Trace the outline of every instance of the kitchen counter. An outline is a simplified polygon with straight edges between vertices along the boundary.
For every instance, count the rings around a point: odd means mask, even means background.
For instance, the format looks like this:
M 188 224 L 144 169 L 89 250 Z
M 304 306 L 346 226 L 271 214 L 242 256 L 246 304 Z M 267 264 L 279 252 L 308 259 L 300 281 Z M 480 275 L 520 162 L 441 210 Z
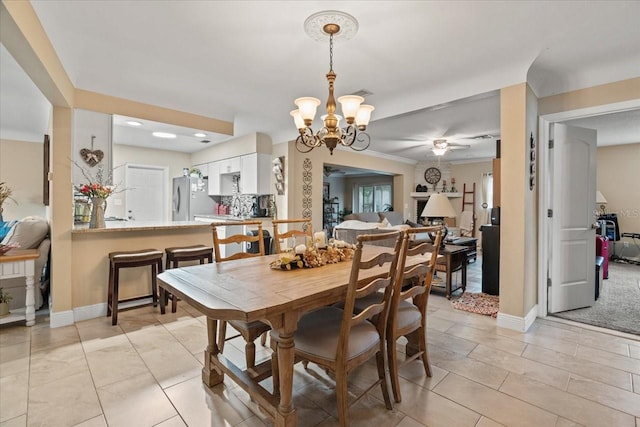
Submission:
M 195 214 L 196 221 L 201 221 L 204 219 L 212 221 L 210 222 L 219 221 L 230 221 L 261 220 L 259 221 L 271 220 L 271 217 L 262 217 L 240 216 L 227 215 L 213 214 Z
M 205 228 L 209 226 L 206 222 L 193 221 L 106 221 L 105 228 L 90 229 L 87 224 L 75 224 L 71 234 L 100 233 L 104 233 L 128 231 L 146 231 L 165 230 L 180 229 L 182 230 L 198 228 Z

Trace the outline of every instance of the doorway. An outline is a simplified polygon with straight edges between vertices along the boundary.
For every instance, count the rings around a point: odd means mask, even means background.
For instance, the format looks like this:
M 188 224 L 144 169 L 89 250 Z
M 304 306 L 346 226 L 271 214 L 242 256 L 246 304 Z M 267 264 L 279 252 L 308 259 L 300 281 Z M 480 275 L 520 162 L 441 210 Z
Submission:
M 552 195 L 549 176 L 553 166 L 549 153 L 549 146 L 543 142 L 540 146 L 538 167 L 539 165 L 540 189 L 538 203 L 539 208 L 538 259 L 538 317 L 546 317 L 548 313 L 548 294 L 547 279 L 549 275 L 549 264 L 548 260 L 551 252 L 551 248 L 554 242 L 550 222 L 547 218 L 547 212 L 552 206 Z M 634 100 L 625 102 L 546 115 L 540 117 L 539 127 L 540 141 L 549 141 L 550 129 L 552 124 L 590 117 L 623 112 L 640 108 L 640 100 Z
M 136 164 L 125 164 L 125 183 L 126 187 L 125 198 L 125 215 L 128 220 L 137 221 L 169 221 L 168 212 L 169 197 L 168 180 L 168 167 Z

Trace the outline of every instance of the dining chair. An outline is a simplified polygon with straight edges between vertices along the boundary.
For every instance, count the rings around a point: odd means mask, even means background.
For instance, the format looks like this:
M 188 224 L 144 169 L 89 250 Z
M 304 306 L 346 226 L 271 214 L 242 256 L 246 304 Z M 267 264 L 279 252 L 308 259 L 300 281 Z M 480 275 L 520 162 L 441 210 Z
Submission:
M 216 263 L 245 258 L 261 256 L 265 256 L 265 249 L 263 237 L 262 221 L 227 221 L 225 222 L 215 222 L 211 224 L 213 236 L 213 243 Z M 271 328 L 265 323 L 258 321 L 247 322 L 239 320 L 235 320 L 223 321 L 219 321 L 218 336 L 218 348 L 222 354 L 226 339 L 226 327 L 228 322 L 246 340 L 245 351 L 246 364 L 248 369 L 255 367 L 255 347 L 254 340 L 263 335 L 266 340 L 266 334 Z M 227 245 L 238 244 L 242 245 L 254 243 L 258 242 L 259 250 L 257 253 L 253 253 L 242 251 L 234 253 L 226 257 L 221 256 L 221 245 Z M 222 237 L 219 231 L 219 227 L 238 227 L 236 226 L 251 227 L 257 227 L 258 232 L 257 235 L 252 235 L 238 234 Z M 227 338 L 230 339 L 235 338 L 239 335 Z
M 281 253 L 282 249 L 281 242 L 288 238 L 305 237 L 312 238 L 312 224 L 310 219 L 305 218 L 303 219 L 291 219 L 273 220 L 274 242 L 275 253 Z M 282 232 L 279 226 L 287 225 L 288 231 Z M 301 224 L 302 229 L 291 228 L 292 224 L 294 226 L 298 224 Z
M 294 335 L 295 354 L 297 358 L 317 364 L 335 375 L 338 412 L 340 425 L 349 426 L 347 378 L 350 371 L 376 356 L 378 379 L 357 398 L 354 403 L 376 386 L 380 384 L 387 409 L 392 409 L 387 382 L 387 372 L 385 360 L 385 340 L 387 316 L 402 243 L 401 232 L 396 232 L 358 236 L 343 310 L 334 306 L 327 306 L 303 315 L 298 323 L 298 327 Z M 383 289 L 383 298 L 357 314 L 354 311 L 354 300 Z M 363 260 L 363 244 L 373 244 L 384 239 L 395 239 L 395 245 L 391 247 L 375 246 L 383 250 L 372 257 Z M 359 279 L 360 271 L 378 268 L 380 273 L 374 277 L 366 279 Z
M 401 402 L 401 396 L 398 371 L 400 367 L 414 360 L 421 358 L 427 376 L 432 377 L 428 356 L 426 337 L 426 310 L 442 236 L 442 226 L 432 226 L 430 227 L 412 228 L 405 231 L 403 238 L 403 246 L 399 260 L 393 292 L 391 299 L 387 323 L 386 346 L 393 394 L 396 402 Z M 403 336 L 414 339 L 418 345 L 418 349 L 416 353 L 406 357 L 400 365 L 398 361 L 396 346 L 397 339 Z M 429 262 L 418 264 L 405 268 L 407 258 L 414 256 L 421 256 L 429 252 L 431 254 Z M 430 233 L 433 237 L 433 243 L 422 242 L 414 237 L 423 233 Z

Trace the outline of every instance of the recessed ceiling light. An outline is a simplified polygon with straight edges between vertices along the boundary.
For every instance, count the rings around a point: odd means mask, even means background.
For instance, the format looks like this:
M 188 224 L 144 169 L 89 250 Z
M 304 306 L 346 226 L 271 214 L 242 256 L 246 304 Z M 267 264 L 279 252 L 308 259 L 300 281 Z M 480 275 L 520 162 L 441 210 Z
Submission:
M 164 132 L 153 132 L 152 135 L 156 137 L 161 138 L 171 139 L 176 138 L 176 134 Z
M 203 138 L 207 136 L 205 133 L 199 132 L 201 133 L 195 133 L 194 136 L 199 138 Z
M 127 124 L 131 126 L 137 127 L 142 126 L 142 123 L 137 121 L 126 121 Z

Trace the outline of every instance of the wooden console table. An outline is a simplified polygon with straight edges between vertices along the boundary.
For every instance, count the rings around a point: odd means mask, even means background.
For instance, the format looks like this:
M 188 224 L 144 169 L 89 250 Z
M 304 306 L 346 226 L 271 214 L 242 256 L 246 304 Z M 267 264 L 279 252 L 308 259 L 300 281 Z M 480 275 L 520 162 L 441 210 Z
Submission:
M 450 300 L 452 292 L 462 288 L 463 294 L 466 289 L 467 275 L 467 267 L 468 259 L 467 254 L 470 247 L 447 244 L 444 249 L 440 249 L 439 253 L 444 258 L 439 259 L 436 266 L 436 271 L 445 272 L 446 276 L 445 285 L 445 297 Z M 462 275 L 460 286 L 453 288 L 452 277 L 452 272 L 461 271 Z M 432 287 L 438 287 L 438 284 L 433 283 Z
M 35 249 L 22 250 L 18 249 L 13 249 L 0 257 L 0 279 L 5 279 L 19 277 L 25 277 L 26 287 L 26 293 L 25 306 L 24 310 L 15 310 L 7 316 L 0 318 L 0 324 L 18 321 L 25 320 L 27 326 L 31 326 L 35 324 L 35 305 L 34 282 L 35 261 L 39 256 L 39 251 Z

